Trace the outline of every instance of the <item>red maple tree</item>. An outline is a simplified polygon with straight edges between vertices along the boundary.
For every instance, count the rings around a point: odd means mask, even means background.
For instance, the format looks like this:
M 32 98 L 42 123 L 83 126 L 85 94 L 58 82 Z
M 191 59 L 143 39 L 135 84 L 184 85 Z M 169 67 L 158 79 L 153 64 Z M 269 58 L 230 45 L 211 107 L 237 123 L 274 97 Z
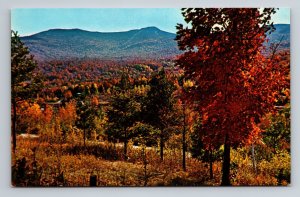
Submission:
M 185 52 L 178 58 L 177 62 L 184 70 L 185 78 L 193 81 L 194 85 L 189 91 L 188 100 L 197 101 L 198 105 L 197 109 L 202 115 L 203 123 L 202 121 L 203 142 L 208 146 L 224 144 L 222 185 L 230 185 L 230 148 L 234 147 L 247 143 L 259 134 L 260 130 L 257 125 L 260 119 L 264 114 L 273 110 L 276 99 L 283 87 L 287 85 L 285 76 L 286 68 L 279 65 L 276 56 L 264 54 L 266 38 L 266 34 L 274 29 L 271 21 L 271 16 L 276 10 L 271 8 L 265 9 L 247 8 L 243 9 L 235 8 L 220 8 L 198 9 L 189 8 L 181 10 L 187 24 L 185 28 L 181 23 L 177 27 L 177 36 L 176 38 L 179 48 Z

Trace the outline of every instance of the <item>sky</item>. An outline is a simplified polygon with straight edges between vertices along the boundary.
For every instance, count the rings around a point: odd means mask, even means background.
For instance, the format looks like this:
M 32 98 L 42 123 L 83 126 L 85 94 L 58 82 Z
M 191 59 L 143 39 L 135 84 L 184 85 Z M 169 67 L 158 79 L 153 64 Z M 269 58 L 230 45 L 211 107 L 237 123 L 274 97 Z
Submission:
M 135 9 L 127 8 L 91 9 L 71 8 L 55 9 L 51 8 L 43 9 L 39 8 L 31 9 L 21 9 L 12 9 L 11 14 L 11 29 L 18 32 L 21 36 L 31 35 L 45 30 L 59 28 L 68 29 L 77 28 L 85 30 L 103 32 L 112 32 L 125 31 L 133 29 L 138 29 L 150 26 L 155 26 L 164 31 L 175 33 L 176 29 L 175 27 L 177 23 L 184 23 L 184 21 L 179 8 L 141 8 Z M 280 8 L 272 19 L 275 24 L 290 24 L 290 8 Z

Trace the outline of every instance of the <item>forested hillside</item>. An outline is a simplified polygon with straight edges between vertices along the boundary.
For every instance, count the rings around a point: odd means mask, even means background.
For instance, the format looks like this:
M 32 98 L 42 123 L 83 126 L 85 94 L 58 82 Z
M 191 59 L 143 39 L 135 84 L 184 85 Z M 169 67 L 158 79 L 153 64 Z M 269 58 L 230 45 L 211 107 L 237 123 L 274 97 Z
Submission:
M 45 60 L 81 58 L 115 59 L 141 58 L 143 59 L 169 57 L 173 57 L 179 53 L 175 40 L 175 34 L 169 33 L 161 30 L 155 27 L 147 27 L 145 28 L 123 32 L 113 32 L 109 33 L 93 32 L 77 29 L 53 29 L 35 34 L 31 36 L 24 37 L 21 39 L 29 48 L 32 54 L 38 59 Z
M 89 58 L 122 60 L 138 58 L 139 59 L 151 59 L 172 58 L 181 53 L 178 49 L 175 39 L 176 34 L 166 32 L 154 27 L 148 27 L 140 29 L 127 31 L 128 32 L 113 32 L 109 33 L 93 32 L 77 29 L 53 29 L 35 34 L 30 36 L 22 37 L 21 40 L 29 47 L 30 51 L 35 57 L 36 59 L 45 61 L 54 60 L 62 60 L 78 58 Z M 289 35 L 290 31 L 288 24 L 283 24 L 279 25 L 275 25 L 275 31 L 268 35 L 269 43 L 279 42 L 282 39 L 281 49 L 288 49 L 290 44 L 290 39 Z

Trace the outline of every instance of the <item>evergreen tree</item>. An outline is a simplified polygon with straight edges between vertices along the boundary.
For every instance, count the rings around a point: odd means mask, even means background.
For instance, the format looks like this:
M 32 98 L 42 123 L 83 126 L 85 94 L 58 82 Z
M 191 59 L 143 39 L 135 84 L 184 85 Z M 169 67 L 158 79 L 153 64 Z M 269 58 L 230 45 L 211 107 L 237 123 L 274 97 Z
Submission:
M 173 96 L 173 92 L 175 91 L 175 86 L 167 77 L 164 69 L 163 69 L 152 76 L 152 78 L 149 83 L 150 87 L 144 102 L 143 113 L 144 118 L 145 122 L 160 130 L 159 138 L 160 142 L 160 155 L 162 161 L 163 159 L 163 152 L 165 141 L 171 136 L 170 130 L 170 126 L 175 124 L 174 112 L 174 108 L 175 100 Z
M 108 110 L 107 114 L 108 116 L 108 120 L 110 125 L 107 131 L 107 132 L 109 139 L 114 141 L 118 139 L 124 142 L 124 157 L 126 160 L 127 156 L 127 148 L 128 142 L 133 136 L 130 130 L 134 123 L 139 120 L 140 115 L 141 107 L 140 103 L 136 101 L 134 95 L 129 92 L 125 92 L 123 93 L 119 93 L 113 96 L 111 106 L 112 108 Z
M 16 132 L 17 116 L 16 111 L 18 102 L 27 98 L 35 94 L 40 84 L 34 81 L 35 77 L 33 71 L 38 66 L 32 55 L 30 55 L 29 49 L 22 43 L 17 33 L 13 31 L 11 33 L 11 96 L 12 114 L 12 132 L 13 150 L 16 151 L 16 136 L 17 130 Z

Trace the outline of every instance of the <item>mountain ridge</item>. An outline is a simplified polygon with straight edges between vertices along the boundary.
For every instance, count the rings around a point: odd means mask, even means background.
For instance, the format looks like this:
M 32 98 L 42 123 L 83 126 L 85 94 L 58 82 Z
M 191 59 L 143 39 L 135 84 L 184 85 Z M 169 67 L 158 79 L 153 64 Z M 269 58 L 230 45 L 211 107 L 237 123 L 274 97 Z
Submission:
M 134 29 L 126 31 L 116 32 L 106 32 L 90 31 L 77 28 L 67 29 L 57 28 L 44 31 L 28 36 L 21 37 L 21 39 L 29 49 L 34 56 L 39 60 L 69 59 L 76 58 L 87 58 L 110 59 L 120 59 L 133 58 L 148 59 L 171 58 L 181 53 L 178 49 L 177 44 L 175 40 L 176 34 L 164 31 L 154 26 L 137 29 Z M 276 30 L 269 37 L 270 40 L 277 42 L 284 36 L 283 45 L 284 48 L 288 48 L 290 45 L 289 39 L 290 25 L 286 24 L 277 24 L 275 26 Z
M 163 31 L 155 27 L 148 27 L 144 28 L 120 32 L 93 32 L 80 29 L 52 29 L 29 36 L 21 37 L 21 39 L 35 56 L 39 59 L 55 59 L 78 58 L 84 58 L 84 57 L 105 59 L 124 58 L 148 58 L 172 56 L 179 54 L 175 40 L 174 42 L 175 34 Z
M 23 38 L 31 37 L 37 35 L 42 34 L 47 32 L 64 31 L 77 31 L 93 33 L 109 34 L 114 33 L 124 33 L 133 31 L 146 30 L 148 29 L 157 30 L 171 34 L 176 34 L 166 31 L 162 30 L 154 26 L 150 26 L 146 27 L 134 29 L 119 31 L 108 31 L 106 32 L 89 30 L 77 28 L 52 28 L 42 31 L 28 35 L 20 36 Z

